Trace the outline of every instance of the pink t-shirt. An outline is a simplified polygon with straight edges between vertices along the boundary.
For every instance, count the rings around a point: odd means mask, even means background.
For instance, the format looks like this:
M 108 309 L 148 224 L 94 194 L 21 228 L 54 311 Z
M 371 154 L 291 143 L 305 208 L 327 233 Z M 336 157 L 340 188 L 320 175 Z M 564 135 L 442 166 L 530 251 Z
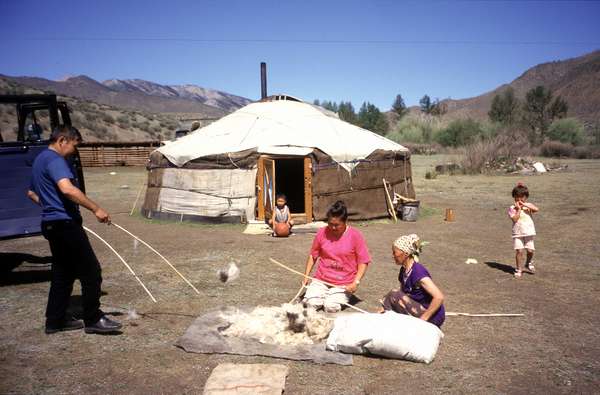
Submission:
M 342 236 L 336 240 L 331 234 L 328 227 L 320 228 L 313 242 L 311 250 L 311 255 L 315 261 L 320 258 L 315 276 L 315 278 L 337 285 L 344 285 L 352 283 L 356 275 L 359 264 L 368 264 L 371 260 L 367 246 L 361 233 L 352 227 L 347 226 L 346 230 Z
M 523 210 L 521 210 L 519 219 L 515 222 L 513 222 L 512 231 L 512 237 L 514 238 L 519 237 L 536 236 L 535 226 L 532 217 Z M 508 214 L 511 218 L 515 215 L 517 211 L 514 205 L 511 205 L 508 210 Z

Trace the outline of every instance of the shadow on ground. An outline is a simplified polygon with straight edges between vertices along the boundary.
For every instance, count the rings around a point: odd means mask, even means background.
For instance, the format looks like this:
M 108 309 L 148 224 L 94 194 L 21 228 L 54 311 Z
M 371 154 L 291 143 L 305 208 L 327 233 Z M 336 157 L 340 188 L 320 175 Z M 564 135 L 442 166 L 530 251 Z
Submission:
M 45 256 L 41 257 L 25 253 L 0 253 L 0 273 L 2 273 L 0 280 L 0 286 L 36 283 L 50 281 L 50 264 L 52 261 L 52 256 Z M 24 263 L 31 263 L 32 270 L 28 270 L 12 271 Z M 35 267 L 33 267 L 39 265 L 41 266 Z
M 485 264 L 491 268 L 496 269 L 502 271 L 506 273 L 513 274 L 514 272 L 514 268 L 513 266 L 502 263 L 492 261 L 485 262 Z

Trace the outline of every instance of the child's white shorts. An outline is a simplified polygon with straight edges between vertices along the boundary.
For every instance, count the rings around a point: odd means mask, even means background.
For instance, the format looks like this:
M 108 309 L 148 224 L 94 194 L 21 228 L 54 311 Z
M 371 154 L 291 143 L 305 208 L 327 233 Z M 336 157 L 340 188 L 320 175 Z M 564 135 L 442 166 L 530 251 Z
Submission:
M 513 245 L 515 250 L 527 249 L 532 251 L 535 250 L 534 243 L 534 236 L 525 236 L 523 237 L 513 237 Z

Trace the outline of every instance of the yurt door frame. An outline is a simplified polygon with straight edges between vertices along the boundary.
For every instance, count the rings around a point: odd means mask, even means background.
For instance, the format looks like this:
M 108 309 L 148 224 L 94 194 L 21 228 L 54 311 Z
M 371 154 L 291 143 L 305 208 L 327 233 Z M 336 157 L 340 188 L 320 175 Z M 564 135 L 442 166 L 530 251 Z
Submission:
M 276 178 L 275 172 L 277 159 L 289 159 L 293 157 L 274 157 L 263 155 L 258 158 L 257 184 L 258 216 L 259 221 L 270 217 L 275 204 L 276 186 L 275 182 Z M 295 217 L 299 216 L 307 222 L 312 222 L 313 211 L 312 207 L 312 160 L 308 157 L 303 157 L 304 199 L 304 213 L 292 213 Z

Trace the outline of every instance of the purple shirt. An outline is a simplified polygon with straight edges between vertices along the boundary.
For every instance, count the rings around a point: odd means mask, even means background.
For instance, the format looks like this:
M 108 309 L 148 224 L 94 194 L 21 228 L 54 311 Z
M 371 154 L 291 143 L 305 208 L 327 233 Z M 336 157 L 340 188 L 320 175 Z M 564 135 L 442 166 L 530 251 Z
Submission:
M 414 262 L 410 272 L 408 278 L 404 278 L 404 267 L 401 268 L 398 278 L 401 285 L 402 291 L 415 301 L 422 305 L 423 307 L 428 308 L 433 297 L 423 288 L 419 285 L 419 281 L 426 277 L 432 278 L 430 274 L 426 268 L 418 262 Z M 445 309 L 443 304 L 434 315 L 432 315 L 428 321 L 439 327 L 442 325 L 445 319 Z

